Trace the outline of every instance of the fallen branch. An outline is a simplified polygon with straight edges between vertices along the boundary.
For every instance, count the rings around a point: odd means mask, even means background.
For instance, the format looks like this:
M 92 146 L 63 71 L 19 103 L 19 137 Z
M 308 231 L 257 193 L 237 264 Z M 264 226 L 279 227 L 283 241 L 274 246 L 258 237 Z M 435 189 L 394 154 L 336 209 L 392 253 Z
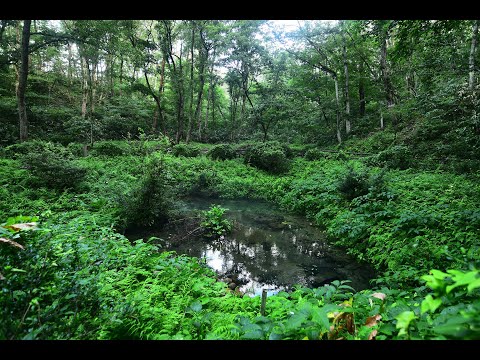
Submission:
M 6 243 L 10 245 L 14 246 L 21 249 L 22 250 L 24 250 L 24 247 L 20 244 L 12 240 L 4 238 L 0 238 L 0 242 Z

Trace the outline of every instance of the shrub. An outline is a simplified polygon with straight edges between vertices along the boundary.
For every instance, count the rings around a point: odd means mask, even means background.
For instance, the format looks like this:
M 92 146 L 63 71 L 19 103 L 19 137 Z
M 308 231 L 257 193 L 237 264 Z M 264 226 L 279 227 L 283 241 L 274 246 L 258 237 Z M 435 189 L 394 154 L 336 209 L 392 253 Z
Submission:
M 77 188 L 79 184 L 84 178 L 86 174 L 86 169 L 76 165 L 72 154 L 67 149 L 62 146 L 46 143 L 40 150 L 34 151 L 23 156 L 22 161 L 23 165 L 33 176 L 30 182 L 32 186 L 45 187 L 60 190 Z M 33 146 L 39 145 L 35 143 Z
M 29 141 L 23 142 L 11 145 L 5 148 L 5 157 L 13 159 L 19 159 L 29 154 L 42 152 L 43 151 L 53 151 L 60 154 L 60 153 L 67 156 L 71 155 L 71 152 L 67 149 L 60 145 L 54 144 L 55 143 L 39 140 L 31 140 Z
M 235 158 L 237 154 L 233 147 L 229 144 L 220 144 L 215 146 L 209 151 L 208 155 L 213 159 L 226 160 Z
M 397 145 L 382 151 L 377 155 L 377 162 L 381 165 L 385 166 L 390 169 L 398 169 L 403 170 L 407 169 L 411 167 L 413 163 L 413 154 L 407 146 L 401 145 Z
M 338 190 L 342 195 L 346 199 L 350 201 L 357 197 L 362 196 L 368 194 L 369 190 L 369 186 L 368 175 L 363 172 L 358 172 L 351 167 L 349 167 L 347 172 L 343 178 L 340 181 L 338 185 Z
M 228 209 L 223 208 L 218 205 L 212 205 L 209 210 L 202 212 L 202 217 L 203 219 L 200 225 L 205 231 L 208 237 L 219 236 L 224 235 L 232 230 L 233 225 L 232 222 L 224 218 L 224 214 Z
M 111 141 L 104 141 L 100 142 L 96 142 L 93 147 L 92 149 L 92 153 L 96 155 L 107 156 L 113 156 L 124 155 L 128 154 L 129 150 L 126 146 L 125 148 L 125 143 L 119 143 Z
M 84 155 L 84 144 L 78 143 L 69 143 L 66 147 L 70 153 L 71 152 L 75 157 L 83 157 Z
M 144 173 L 137 187 L 134 188 L 124 196 L 121 196 L 119 200 L 121 206 L 120 211 L 120 216 L 123 220 L 126 227 L 150 227 L 163 224 L 167 222 L 173 209 L 173 191 L 169 181 L 169 175 L 166 170 L 163 158 L 153 155 L 146 159 L 146 161 Z
M 263 170 L 269 172 L 278 174 L 287 171 L 289 166 L 285 147 L 280 145 L 278 142 L 264 142 L 266 143 L 256 144 L 248 148 L 245 154 L 244 162 Z
M 311 161 L 318 160 L 326 157 L 324 152 L 316 148 L 314 148 L 307 150 L 305 153 L 305 159 Z
M 200 150 L 197 146 L 193 145 L 183 144 L 177 144 L 172 148 L 172 152 L 174 156 L 194 157 L 198 156 L 200 154 Z

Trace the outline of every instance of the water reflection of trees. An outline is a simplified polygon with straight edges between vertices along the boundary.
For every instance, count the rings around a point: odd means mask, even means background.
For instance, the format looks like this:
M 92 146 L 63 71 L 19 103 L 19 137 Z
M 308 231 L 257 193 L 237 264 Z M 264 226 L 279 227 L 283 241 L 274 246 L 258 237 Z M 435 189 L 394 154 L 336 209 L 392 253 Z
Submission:
M 324 233 L 310 225 L 308 221 L 292 216 L 280 214 L 264 206 L 259 207 L 257 203 L 247 202 L 241 206 L 234 202 L 228 202 L 221 206 L 231 209 L 226 213 L 230 219 L 237 221 L 234 232 L 224 238 L 211 241 L 196 239 L 187 250 L 191 256 L 210 257 L 210 263 L 215 262 L 215 268 L 221 275 L 236 274 L 239 279 L 248 282 L 252 281 L 261 284 L 288 287 L 296 283 L 308 286 L 320 282 L 327 276 L 337 276 L 345 278 L 345 271 L 350 272 L 349 265 L 354 262 L 350 257 L 327 244 L 324 237 Z M 358 276 L 359 271 L 357 267 L 353 272 Z

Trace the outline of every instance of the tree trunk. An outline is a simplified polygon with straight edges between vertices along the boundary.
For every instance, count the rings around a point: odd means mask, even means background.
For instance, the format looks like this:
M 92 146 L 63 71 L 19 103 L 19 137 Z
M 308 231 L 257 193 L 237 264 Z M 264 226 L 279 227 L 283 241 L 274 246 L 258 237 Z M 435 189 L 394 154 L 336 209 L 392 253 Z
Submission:
M 162 57 L 161 68 L 160 78 L 159 91 L 159 105 L 159 109 L 160 123 L 161 121 L 160 127 L 162 130 L 163 135 L 167 135 L 166 132 L 166 128 L 165 119 L 162 107 L 161 106 L 161 100 L 163 96 L 164 91 L 165 71 L 165 61 L 166 61 L 165 57 Z
M 390 76 L 389 70 L 387 62 L 387 33 L 382 36 L 381 44 L 380 65 L 383 82 L 384 86 L 384 90 L 388 109 L 394 105 L 394 91 Z
M 20 142 L 26 141 L 28 138 L 28 122 L 26 110 L 25 94 L 26 90 L 28 71 L 29 63 L 28 65 L 29 48 L 30 32 L 31 20 L 24 20 L 22 35 L 21 52 L 21 62 L 19 74 L 19 79 L 17 91 L 17 97 L 19 117 Z
M 90 100 L 91 114 L 94 114 L 95 110 L 96 94 L 97 72 L 97 61 L 95 58 L 92 62 L 92 68 L 90 72 L 89 70 L 90 90 Z
M 73 57 L 71 44 L 69 42 L 68 47 L 68 69 L 67 74 L 69 85 L 72 85 L 73 83 L 72 75 L 73 71 L 72 72 L 73 62 Z
M 156 95 L 153 88 L 151 87 L 146 69 L 144 69 L 144 78 L 145 76 L 147 86 L 156 104 L 156 108 L 154 113 L 152 127 L 152 133 L 156 133 L 158 129 L 158 119 L 161 113 L 161 106 L 159 96 Z
M 341 125 L 340 110 L 339 97 L 338 80 L 336 76 L 334 78 L 335 84 L 336 104 L 336 120 L 337 118 L 336 126 L 336 130 L 337 140 L 340 145 L 342 143 L 341 132 Z
M 208 53 L 207 53 L 204 59 L 201 59 L 199 73 L 199 90 L 197 95 L 197 99 L 194 117 L 195 122 L 200 126 L 201 122 L 200 117 L 202 107 L 203 93 L 205 82 L 205 64 L 208 58 Z
M 210 70 L 210 75 L 208 91 L 207 98 L 207 105 L 204 124 L 204 130 L 206 131 L 208 128 L 208 123 L 210 104 L 212 99 L 214 86 L 214 66 L 216 53 L 216 49 L 214 46 L 213 51 L 213 53 L 211 65 Z M 199 124 L 199 135 L 200 139 L 202 138 L 201 131 L 201 121 Z
M 82 99 L 81 114 L 82 118 L 86 119 L 87 111 L 87 107 L 89 90 L 88 73 L 88 64 L 86 59 L 82 56 L 81 57 L 82 79 Z
M 189 113 L 189 119 L 187 127 L 186 143 L 188 144 L 190 140 L 193 124 L 193 110 L 194 88 L 194 49 L 195 31 L 195 27 L 193 26 L 192 25 L 191 44 L 190 53 L 191 57 L 190 78 L 190 90 Z
M 176 141 L 177 145 L 183 138 L 184 128 L 184 116 L 183 112 L 184 106 L 183 70 L 181 59 L 182 49 L 182 43 L 180 49 L 179 65 L 175 72 L 175 66 L 174 68 L 176 88 L 177 88 L 177 126 Z
M 345 126 L 347 137 L 350 132 L 351 132 L 350 111 L 349 87 L 349 76 L 348 69 L 347 54 L 345 37 L 343 35 L 343 62 L 344 66 L 345 84 L 345 116 L 346 114 L 345 122 Z
M 360 61 L 359 66 L 359 113 L 360 117 L 364 117 L 365 115 L 366 106 L 365 91 L 364 66 L 363 61 Z
M 120 59 L 120 66 L 119 83 L 119 96 L 122 96 L 122 92 L 123 74 L 123 66 L 124 60 L 123 62 L 123 57 L 121 54 Z
M 475 84 L 475 56 L 477 43 L 478 29 L 479 20 L 475 20 L 473 26 L 473 32 L 472 36 L 470 53 L 469 60 L 469 89 L 473 91 Z

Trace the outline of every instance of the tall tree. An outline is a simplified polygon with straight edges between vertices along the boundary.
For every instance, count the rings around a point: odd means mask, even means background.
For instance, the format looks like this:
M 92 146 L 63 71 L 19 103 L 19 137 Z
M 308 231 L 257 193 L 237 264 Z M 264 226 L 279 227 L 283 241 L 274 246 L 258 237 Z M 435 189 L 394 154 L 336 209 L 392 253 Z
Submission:
M 19 75 L 17 91 L 17 96 L 19 120 L 20 138 L 21 142 L 28 140 L 28 121 L 27 117 L 25 96 L 29 66 L 29 48 L 30 36 L 31 20 L 24 20 L 23 27 L 21 42 L 21 55 Z
M 473 23 L 472 27 L 472 31 L 471 46 L 469 58 L 469 89 L 473 91 L 475 84 L 475 57 L 477 45 L 478 28 L 479 24 L 479 20 L 475 20 Z

